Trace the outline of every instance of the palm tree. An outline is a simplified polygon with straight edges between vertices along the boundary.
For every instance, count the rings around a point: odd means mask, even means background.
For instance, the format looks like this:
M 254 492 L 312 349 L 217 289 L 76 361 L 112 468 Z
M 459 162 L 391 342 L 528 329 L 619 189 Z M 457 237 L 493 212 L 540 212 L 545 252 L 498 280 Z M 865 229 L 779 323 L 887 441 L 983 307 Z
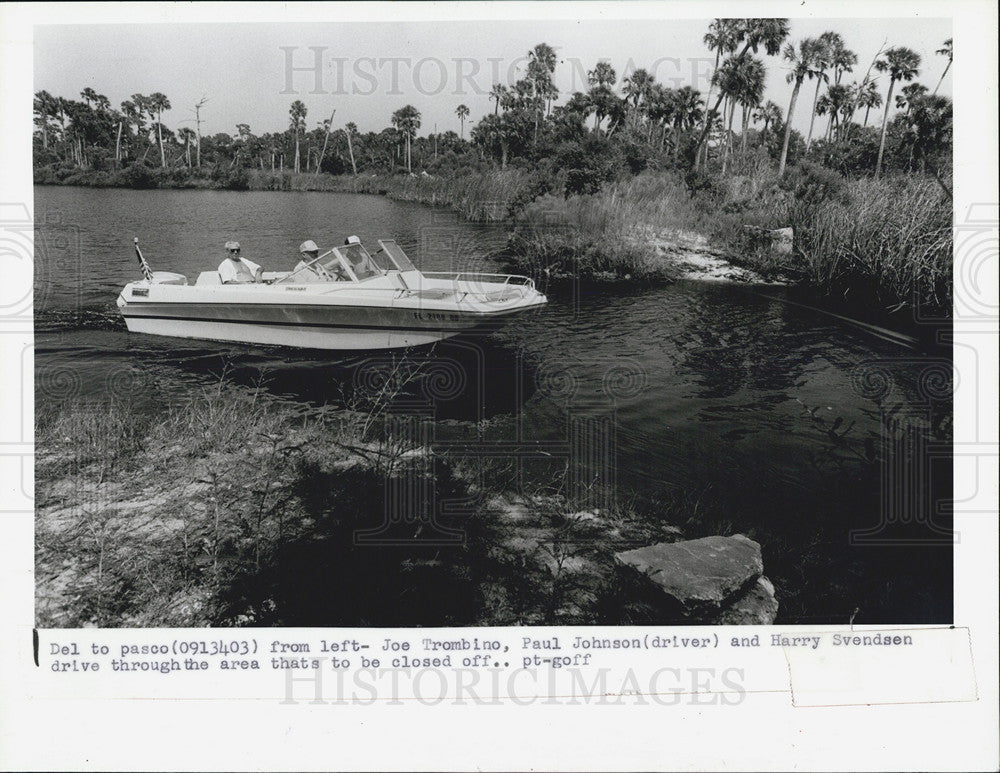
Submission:
M 412 174 L 411 143 L 421 125 L 421 115 L 417 109 L 411 105 L 407 105 L 395 111 L 392 115 L 392 125 L 405 136 L 406 148 L 407 171 Z
M 135 121 L 137 141 L 140 137 L 144 138 L 146 143 L 149 143 L 148 131 L 145 118 L 152 113 L 149 108 L 149 98 L 140 93 L 136 93 L 130 96 L 130 103 L 134 109 L 133 117 Z M 148 152 L 149 148 L 147 147 L 143 154 L 143 161 Z
M 167 97 L 162 93 L 156 92 L 149 95 L 147 104 L 151 114 L 155 112 L 157 121 L 157 136 L 161 157 L 161 168 L 166 166 L 164 149 L 162 135 L 162 111 L 171 109 L 170 103 Z
M 783 58 L 791 64 L 791 69 L 785 80 L 794 84 L 786 121 L 782 148 L 779 165 L 779 177 L 785 170 L 792 127 L 792 120 L 795 106 L 803 80 L 807 77 L 812 78 L 817 74 L 817 62 L 821 61 L 821 45 L 814 39 L 805 39 L 799 42 L 798 50 L 792 43 L 786 44 L 783 53 Z
M 868 122 L 870 110 L 874 107 L 876 108 L 882 106 L 882 98 L 875 82 L 870 80 L 863 85 L 859 87 L 856 93 L 856 102 L 858 107 L 865 107 L 865 116 L 863 125 L 866 127 Z
M 495 100 L 494 116 L 498 114 L 499 108 L 502 100 L 508 91 L 507 87 L 500 83 L 496 83 L 492 85 L 490 93 L 490 98 Z
M 828 140 L 834 129 L 841 127 L 841 118 L 848 114 L 853 100 L 852 88 L 844 85 L 833 84 L 823 96 L 817 101 L 816 109 L 817 115 L 830 115 L 830 120 L 826 137 Z
M 874 65 L 879 72 L 889 72 L 890 80 L 885 106 L 881 132 L 880 146 L 876 168 L 876 177 L 880 176 L 883 159 L 888 122 L 888 116 L 892 101 L 892 94 L 895 83 L 900 80 L 910 82 L 919 72 L 921 57 L 917 53 L 907 47 L 893 47 L 885 51 L 884 58 L 879 59 Z
M 771 126 L 780 126 L 782 119 L 782 112 L 780 106 L 769 100 L 762 105 L 759 105 L 754 111 L 752 115 L 752 119 L 755 123 L 761 121 L 764 125 L 762 132 L 762 136 L 766 136 Z
M 190 148 L 191 140 L 195 138 L 195 131 L 188 127 L 181 127 L 178 131 L 178 137 L 184 142 L 186 165 L 189 169 L 192 167 Z
M 534 140 L 537 144 L 537 139 L 539 124 L 543 106 L 547 112 L 558 93 L 552 78 L 557 62 L 557 56 L 555 50 L 546 43 L 538 43 L 528 54 L 527 80 L 531 83 L 535 117 Z
M 673 91 L 657 83 L 652 83 L 643 106 L 643 111 L 648 120 L 647 141 L 651 143 L 654 127 L 660 126 L 660 138 L 659 143 L 661 148 L 666 136 L 666 128 L 672 123 L 674 106 L 673 101 Z
M 36 115 L 36 122 L 41 130 L 42 134 L 43 148 L 48 149 L 48 140 L 49 120 L 57 117 L 59 110 L 59 100 L 48 92 L 44 90 L 37 92 L 34 96 L 34 111 Z
M 740 56 L 751 50 L 756 54 L 762 46 L 769 56 L 774 56 L 781 50 L 781 46 L 789 33 L 788 18 L 770 18 L 766 19 L 744 19 L 736 20 L 735 26 L 737 41 L 744 43 Z M 710 120 L 706 122 L 695 146 L 691 161 L 692 168 L 697 158 L 698 152 L 708 135 L 711 125 Z M 717 113 L 722 100 L 721 94 L 717 99 L 715 105 L 710 109 L 709 114 Z
M 953 55 L 953 38 L 949 38 L 944 41 L 942 48 L 937 50 L 936 53 L 947 57 L 947 64 L 932 94 L 936 94 L 952 63 Z
M 810 148 L 814 125 L 814 121 L 817 113 L 816 106 L 819 96 L 821 85 L 830 81 L 825 71 L 833 66 L 835 54 L 838 48 L 844 48 L 842 37 L 837 33 L 830 30 L 821 34 L 817 40 L 816 85 L 809 129 L 806 142 L 806 151 Z
M 834 74 L 833 85 L 840 86 L 843 75 L 848 72 L 852 72 L 858 61 L 856 54 L 845 47 L 840 36 L 836 35 L 832 42 L 833 44 L 831 62 Z M 831 114 L 826 133 L 827 140 L 831 135 L 836 117 L 839 122 L 839 115 Z
M 644 99 L 648 98 L 651 89 L 655 81 L 654 77 L 644 68 L 638 68 L 629 75 L 623 78 L 623 94 L 627 102 L 631 102 L 632 108 L 638 108 Z
M 725 173 L 732 142 L 732 127 L 736 105 L 740 104 L 743 109 L 742 121 L 743 125 L 743 147 L 745 148 L 747 113 L 760 102 L 763 93 L 765 72 L 763 62 L 747 54 L 737 57 L 729 57 L 722 64 L 713 77 L 727 101 L 728 106 L 723 161 L 723 173 Z
M 357 177 L 357 169 L 354 156 L 352 138 L 358 131 L 356 124 L 352 122 L 348 122 L 345 126 L 344 130 L 347 138 L 350 159 L 354 176 Z
M 591 86 L 614 86 L 617 80 L 617 74 L 611 63 L 604 61 L 599 61 L 592 70 L 587 73 L 588 84 Z
M 704 103 L 698 91 L 689 86 L 685 86 L 673 92 L 674 153 L 674 159 L 679 158 L 681 133 L 685 131 L 689 132 L 703 120 L 703 107 Z
M 290 120 L 290 128 L 294 134 L 295 145 L 294 168 L 295 173 L 300 173 L 300 133 L 306 126 L 307 108 L 301 100 L 296 100 L 291 103 L 289 112 Z
M 762 60 L 745 55 L 740 61 L 740 65 L 738 73 L 738 88 L 736 94 L 736 100 L 742 106 L 741 127 L 741 150 L 745 151 L 747 146 L 747 133 L 750 112 L 760 105 L 763 95 L 765 83 L 765 68 Z
M 460 138 L 464 140 L 464 120 L 471 114 L 469 109 L 465 104 L 460 104 L 455 111 L 460 120 Z
M 594 112 L 594 130 L 599 129 L 601 121 L 608 115 L 613 106 L 613 101 L 618 99 L 614 93 L 613 88 L 617 80 L 617 73 L 609 62 L 597 62 L 593 70 L 587 72 L 587 77 L 590 88 L 587 95 Z
M 908 118 L 908 134 L 911 142 L 910 163 L 915 159 L 919 160 L 921 171 L 925 170 L 928 155 L 939 149 L 950 147 L 953 118 L 953 108 L 951 100 L 945 97 L 931 94 L 922 96 L 914 100 Z
M 842 76 L 848 72 L 852 72 L 854 66 L 858 63 L 857 55 L 852 51 L 845 47 L 842 40 L 838 34 L 834 44 L 833 54 L 831 62 L 834 72 L 834 85 L 840 85 Z
M 914 104 L 927 94 L 928 90 L 927 87 L 920 83 L 914 82 L 907 86 L 902 88 L 900 94 L 896 96 L 895 105 L 897 109 L 905 110 L 908 116 Z
M 709 89 L 706 99 L 706 104 L 710 101 L 715 84 L 715 76 L 718 71 L 722 57 L 733 52 L 736 48 L 739 42 L 737 25 L 739 20 L 716 18 L 709 26 L 709 31 L 703 36 L 703 41 L 708 48 L 715 53 L 715 59 L 712 77 L 709 83 Z M 705 113 L 705 120 L 708 121 L 708 113 Z M 706 147 L 706 161 L 707 159 L 707 145 Z

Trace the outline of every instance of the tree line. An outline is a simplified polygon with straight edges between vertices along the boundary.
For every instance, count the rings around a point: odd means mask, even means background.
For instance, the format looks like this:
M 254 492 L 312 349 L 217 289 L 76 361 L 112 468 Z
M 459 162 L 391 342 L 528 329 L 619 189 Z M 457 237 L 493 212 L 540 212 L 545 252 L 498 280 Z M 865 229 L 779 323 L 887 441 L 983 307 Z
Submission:
M 106 97 L 87 87 L 73 100 L 38 91 L 34 100 L 36 166 L 116 171 L 133 165 L 187 170 L 256 168 L 262 171 L 343 174 L 413 172 L 414 168 L 443 173 L 466 166 L 548 165 L 566 172 L 569 189 L 586 191 L 624 168 L 636 172 L 648 167 L 673 167 L 689 172 L 730 171 L 737 157 L 754 151 L 768 155 L 782 174 L 788 165 L 805 156 L 845 173 L 881 174 L 887 169 L 939 172 L 951 156 L 952 101 L 937 92 L 952 63 L 952 40 L 948 38 L 937 52 L 946 62 L 933 90 L 918 81 L 922 57 L 905 46 L 884 46 L 863 64 L 837 31 L 827 31 L 818 37 L 791 40 L 788 19 L 714 19 L 702 39 L 714 56 L 714 68 L 706 94 L 692 87 L 668 88 L 641 67 L 620 76 L 609 62 L 599 60 L 587 74 L 587 89 L 562 97 L 555 83 L 557 56 L 552 46 L 541 42 L 529 52 L 524 77 L 511 84 L 494 84 L 490 93 L 491 110 L 474 122 L 466 139 L 470 110 L 464 103 L 454 110 L 459 129 L 420 135 L 422 113 L 411 104 L 398 108 L 381 131 L 360 132 L 354 122 L 336 126 L 334 113 L 317 121 L 301 99 L 291 102 L 286 130 L 257 135 L 246 122 L 237 124 L 233 133 L 200 134 L 205 98 L 193 106 L 195 120 L 171 130 L 163 119 L 174 107 L 164 93 L 134 94 L 115 108 Z M 786 108 L 763 97 L 767 70 L 772 66 L 784 67 L 790 91 Z M 791 127 L 804 99 L 810 119 L 805 136 Z M 869 126 L 872 110 L 882 110 L 878 126 Z

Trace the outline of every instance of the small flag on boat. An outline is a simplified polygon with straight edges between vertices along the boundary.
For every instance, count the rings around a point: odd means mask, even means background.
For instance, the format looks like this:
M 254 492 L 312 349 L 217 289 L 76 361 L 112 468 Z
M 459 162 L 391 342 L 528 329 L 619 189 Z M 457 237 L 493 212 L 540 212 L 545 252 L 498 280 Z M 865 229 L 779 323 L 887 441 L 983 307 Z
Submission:
M 149 265 L 143 255 L 139 247 L 139 243 L 138 237 L 134 237 L 134 246 L 136 255 L 141 267 L 145 279 L 151 282 L 153 278 L 153 273 Z

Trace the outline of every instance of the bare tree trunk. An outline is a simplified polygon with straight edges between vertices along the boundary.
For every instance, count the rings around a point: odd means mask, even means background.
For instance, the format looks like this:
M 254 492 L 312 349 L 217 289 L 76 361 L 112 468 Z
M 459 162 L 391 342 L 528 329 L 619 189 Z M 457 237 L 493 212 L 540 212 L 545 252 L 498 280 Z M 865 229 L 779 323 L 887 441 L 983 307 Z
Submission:
M 115 157 L 116 170 L 120 164 L 121 159 L 120 148 L 121 147 L 120 143 L 123 125 L 123 121 L 119 121 L 116 138 Z
M 810 125 L 806 145 L 807 153 L 811 145 L 811 141 L 816 113 L 816 105 L 820 88 L 823 81 L 822 75 L 817 77 L 817 83 L 814 95 L 814 99 L 810 121 Z
M 351 131 L 344 129 L 347 137 L 349 151 L 349 155 L 352 167 L 353 175 L 356 177 L 358 173 L 357 172 L 354 153 L 353 152 L 352 142 Z
M 949 59 L 945 69 L 934 90 L 931 95 L 936 95 L 939 88 L 951 65 L 951 60 Z
M 318 177 L 322 161 L 325 156 L 325 152 L 332 127 L 332 123 L 336 112 L 335 110 L 331 113 L 331 117 L 326 127 L 326 132 L 322 148 L 316 167 L 316 174 Z
M 876 170 L 876 178 L 880 177 L 883 160 L 886 136 L 887 132 L 888 116 L 891 104 L 892 94 L 895 80 L 890 78 L 890 84 L 885 104 L 885 108 L 881 132 L 880 146 L 879 151 Z
M 726 145 L 723 159 L 722 174 L 725 175 L 728 167 L 728 163 L 732 144 L 732 126 L 734 118 L 735 108 L 735 100 L 731 100 L 729 106 L 729 113 L 727 125 L 726 140 Z
M 166 165 L 164 148 L 162 138 L 162 126 L 161 121 L 162 113 L 159 113 L 157 123 L 157 134 L 161 157 L 161 167 L 165 167 Z
M 713 77 L 710 81 L 708 92 L 705 101 L 705 109 L 702 139 L 707 133 L 711 115 L 708 109 L 714 87 L 714 76 L 719 66 L 721 55 L 721 49 L 717 49 L 716 54 L 715 63 L 713 71 Z M 694 166 L 697 167 L 699 157 L 700 144 L 695 150 Z M 707 142 L 703 158 L 703 165 L 707 167 L 708 159 Z
M 788 112 L 787 116 L 782 149 L 779 165 L 779 177 L 783 175 L 786 165 L 790 139 L 792 128 L 792 121 L 795 105 L 802 82 L 801 79 L 797 79 L 792 93 Z

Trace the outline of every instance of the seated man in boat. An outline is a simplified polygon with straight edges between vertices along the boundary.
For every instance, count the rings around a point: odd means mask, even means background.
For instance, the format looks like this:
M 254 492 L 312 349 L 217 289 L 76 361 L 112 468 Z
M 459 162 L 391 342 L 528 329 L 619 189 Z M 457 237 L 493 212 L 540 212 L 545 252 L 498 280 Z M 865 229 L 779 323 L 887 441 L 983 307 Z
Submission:
M 307 240 L 299 246 L 301 259 L 292 271 L 295 281 L 304 283 L 322 281 L 350 281 L 340 264 L 335 263 L 325 268 L 318 259 L 320 250 L 313 240 Z
M 235 241 L 229 241 L 225 244 L 225 248 L 228 252 L 228 256 L 218 268 L 218 273 L 223 284 L 261 283 L 262 279 L 262 268 L 257 264 L 240 256 L 240 244 Z
M 371 263 L 362 246 L 359 237 L 355 236 L 349 236 L 344 243 L 344 247 L 342 251 L 347 256 L 351 263 L 351 268 L 359 280 L 362 280 L 372 276 L 377 276 L 381 274 Z

